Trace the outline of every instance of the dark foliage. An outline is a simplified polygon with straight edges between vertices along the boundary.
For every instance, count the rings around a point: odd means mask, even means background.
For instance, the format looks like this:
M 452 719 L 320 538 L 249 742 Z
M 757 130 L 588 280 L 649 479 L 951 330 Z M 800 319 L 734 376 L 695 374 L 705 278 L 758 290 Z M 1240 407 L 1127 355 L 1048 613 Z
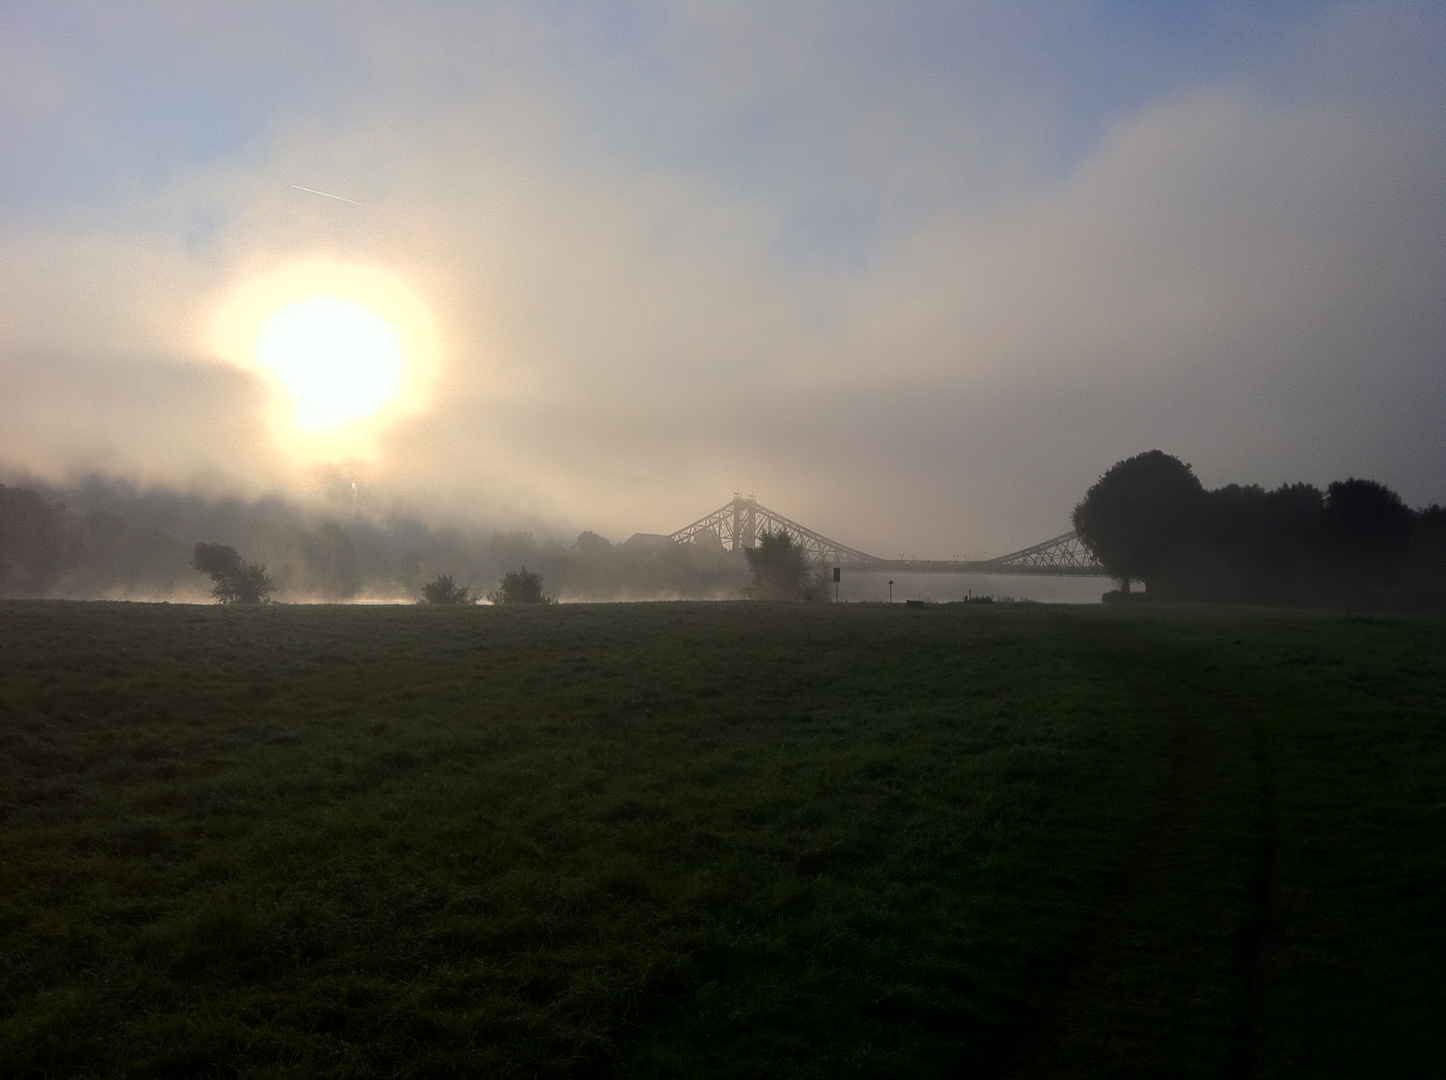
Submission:
M 450 575 L 439 574 L 435 578 L 423 585 L 421 602 L 431 604 L 468 604 L 475 603 L 477 599 L 466 586 L 457 585 Z
M 540 575 L 523 567 L 519 570 L 509 572 L 503 576 L 497 590 L 487 595 L 489 602 L 499 605 L 535 605 L 553 603 L 554 599 L 545 595 L 542 589 L 542 579 Z
M 1349 479 L 1328 486 L 1322 518 L 1322 555 L 1329 571 L 1348 595 L 1399 586 L 1409 551 L 1415 516 L 1395 492 L 1374 481 Z
M 1092 487 L 1073 512 L 1074 526 L 1102 563 L 1128 587 L 1128 581 L 1155 578 L 1166 568 L 1199 524 L 1205 492 L 1190 466 L 1156 449 L 1117 463 Z
M 236 550 L 228 545 L 200 542 L 195 547 L 192 562 L 196 569 L 209 575 L 214 583 L 212 593 L 222 604 L 256 604 L 266 602 L 274 587 L 264 564 L 244 561 Z
M 1429 610 L 1446 607 L 1446 514 L 1436 507 L 1413 512 L 1394 491 L 1374 481 L 1351 479 L 1330 484 L 1326 492 L 1299 482 L 1273 490 L 1232 484 L 1207 493 L 1184 464 L 1156 450 L 1118 463 L 1091 488 L 1073 514 L 1077 530 L 1105 566 L 1115 573 L 1145 581 L 1151 596 L 1168 599 L 1295 604 L 1299 603 Z
M 805 599 L 811 592 L 810 567 L 806 553 L 786 531 L 764 531 L 759 534 L 757 546 L 744 551 L 754 580 L 754 596 L 759 599 L 788 600 Z

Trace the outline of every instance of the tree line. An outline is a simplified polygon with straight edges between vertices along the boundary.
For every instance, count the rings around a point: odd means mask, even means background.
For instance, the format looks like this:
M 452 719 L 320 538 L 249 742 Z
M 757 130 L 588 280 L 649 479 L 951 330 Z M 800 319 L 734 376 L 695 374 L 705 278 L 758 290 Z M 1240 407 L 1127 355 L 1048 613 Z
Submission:
M 740 598 L 751 578 L 745 561 L 714 544 L 614 543 L 589 530 L 570 541 L 543 534 L 431 524 L 404 515 L 359 516 L 352 520 L 314 512 L 280 498 L 240 499 L 158 489 L 139 490 L 113 480 L 94 478 L 62 489 L 0 484 L 0 597 L 199 599 L 208 592 L 220 599 L 255 595 L 286 601 L 415 600 L 444 574 L 458 590 L 495 591 L 504 602 L 532 602 L 528 576 L 508 582 L 507 574 L 534 574 L 546 582 L 545 595 L 574 600 L 691 599 Z M 212 545 L 201 557 L 197 563 L 197 544 Z M 251 567 L 260 568 L 264 583 L 255 578 Z
M 0 597 L 198 599 L 206 593 L 225 603 L 258 603 L 266 600 L 339 602 L 363 598 L 454 604 L 486 601 L 511 605 L 549 602 L 559 596 L 572 600 L 723 599 L 825 599 L 833 595 L 827 579 L 816 574 L 805 553 L 787 533 L 763 533 L 755 550 L 728 553 L 719 541 L 680 545 L 655 536 L 618 544 L 587 530 L 570 543 L 530 533 L 430 526 L 412 517 L 339 519 L 314 514 L 276 497 L 247 500 L 155 489 L 139 490 L 109 479 L 92 478 L 64 490 L 0 485 Z
M 1102 564 L 1123 582 L 1142 581 L 1149 596 L 1162 599 L 1435 611 L 1446 610 L 1446 511 L 1439 504 L 1413 510 L 1396 492 L 1375 481 L 1354 478 L 1330 483 L 1324 491 L 1307 483 L 1290 483 L 1270 491 L 1258 485 L 1233 484 L 1207 491 L 1189 465 L 1162 451 L 1152 450 L 1118 462 L 1091 487 L 1072 513 L 1076 530 Z

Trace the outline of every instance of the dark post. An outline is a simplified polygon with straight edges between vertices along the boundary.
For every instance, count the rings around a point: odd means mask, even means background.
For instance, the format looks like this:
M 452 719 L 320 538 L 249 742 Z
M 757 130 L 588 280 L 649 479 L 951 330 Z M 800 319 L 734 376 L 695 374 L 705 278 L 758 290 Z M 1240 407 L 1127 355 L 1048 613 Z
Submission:
M 832 573 L 833 581 L 835 585 L 835 601 L 838 602 L 839 586 L 841 578 L 841 567 L 834 567 Z
M 894 582 L 891 578 L 888 582 L 889 590 L 889 602 L 892 603 L 892 590 Z

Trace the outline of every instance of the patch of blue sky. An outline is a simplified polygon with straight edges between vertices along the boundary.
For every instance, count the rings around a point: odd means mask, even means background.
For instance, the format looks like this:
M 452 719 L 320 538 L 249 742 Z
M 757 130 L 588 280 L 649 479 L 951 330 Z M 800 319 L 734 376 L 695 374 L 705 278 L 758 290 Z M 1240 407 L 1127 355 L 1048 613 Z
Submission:
M 769 32 L 789 36 L 806 71 L 762 70 L 778 85 L 711 87 L 693 71 L 717 60 L 696 55 L 708 47 L 657 16 L 657 5 L 610 4 L 607 45 L 617 61 L 602 80 L 590 63 L 560 74 L 590 81 L 575 89 L 589 137 L 635 168 L 702 175 L 733 198 L 768 200 L 780 215 L 779 249 L 786 257 L 863 268 L 886 231 L 927 210 L 931 197 L 964 208 L 1018 195 L 1018 184 L 1062 178 L 1099 147 L 1111 128 L 1161 101 L 1211 84 L 1244 79 L 1289 48 L 1303 27 L 1324 18 L 1330 6 L 1317 3 L 1150 3 L 1143 0 L 1103 0 L 1099 3 L 838 5 L 752 9 L 757 16 L 731 46 L 766 48 Z M 860 154 L 856 126 L 873 105 L 896 110 L 919 138 L 901 138 L 900 155 L 871 160 Z M 956 115 L 967 132 L 949 130 Z
M 41 122 L 23 125 L 11 152 L 0 157 L 0 211 L 8 222 L 47 215 L 56 210 L 101 209 L 136 189 L 159 190 L 180 172 L 235 158 L 255 149 L 281 118 L 306 108 L 326 85 L 355 76 L 359 68 L 351 43 L 334 37 L 310 20 L 285 19 L 304 39 L 291 47 L 310 56 L 307 64 L 294 64 L 295 55 L 226 58 L 225 40 L 207 41 L 204 56 L 187 55 L 185 38 L 167 34 L 161 19 L 154 37 L 141 25 L 129 25 L 119 39 L 85 6 L 17 4 L 7 28 L 12 39 L 50 59 L 66 89 L 60 105 Z

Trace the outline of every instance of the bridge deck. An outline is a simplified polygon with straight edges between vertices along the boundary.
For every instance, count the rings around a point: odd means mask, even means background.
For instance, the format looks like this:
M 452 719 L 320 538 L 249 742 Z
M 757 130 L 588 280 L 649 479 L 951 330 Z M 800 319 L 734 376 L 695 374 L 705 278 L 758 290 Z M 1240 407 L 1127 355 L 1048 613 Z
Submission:
M 1099 565 L 1077 566 L 1058 566 L 997 563 L 993 560 L 979 561 L 937 560 L 880 560 L 835 563 L 847 572 L 864 573 L 964 574 L 973 575 L 1028 576 L 1109 577 L 1109 572 Z

